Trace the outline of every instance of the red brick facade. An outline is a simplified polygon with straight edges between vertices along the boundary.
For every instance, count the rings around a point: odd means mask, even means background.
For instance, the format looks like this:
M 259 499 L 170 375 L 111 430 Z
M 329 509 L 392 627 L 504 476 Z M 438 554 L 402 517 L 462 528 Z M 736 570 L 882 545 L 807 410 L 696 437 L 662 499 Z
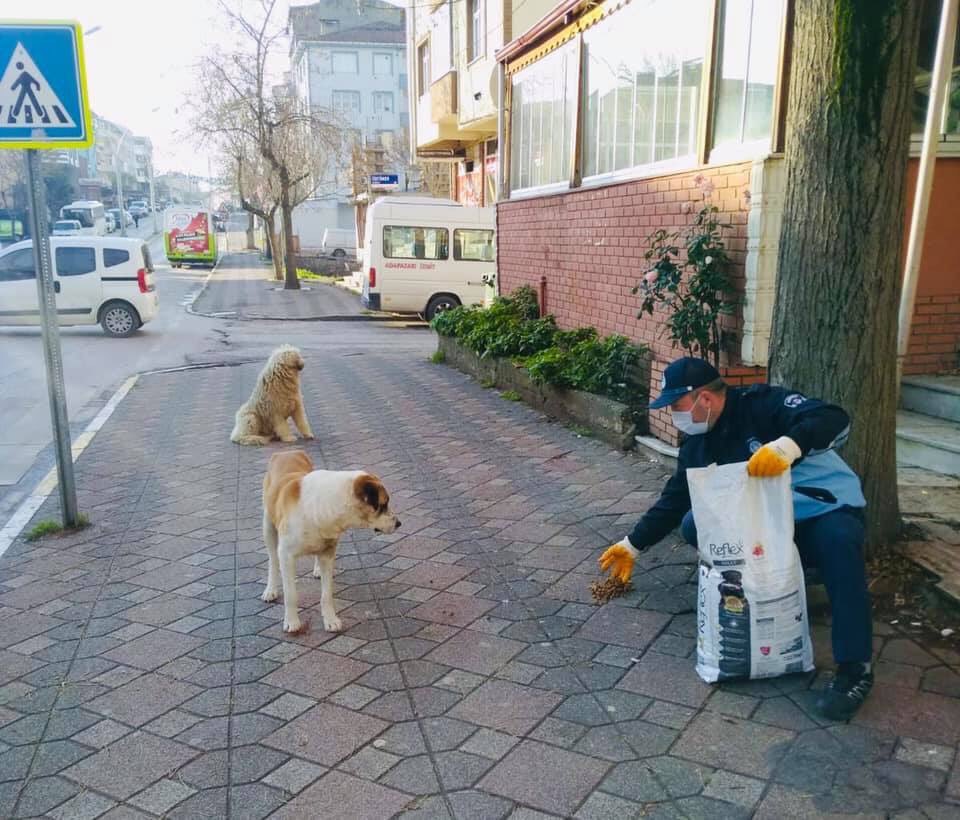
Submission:
M 904 375 L 912 375 L 936 373 L 956 373 L 958 368 L 958 341 L 960 337 L 960 294 L 917 296 L 908 354 L 904 366 Z
M 704 204 L 703 186 L 706 180 L 713 188 L 706 201 L 720 208 L 722 220 L 732 226 L 725 233 L 726 245 L 732 259 L 735 289 L 743 291 L 750 170 L 748 162 L 554 195 L 501 202 L 498 206 L 498 264 L 501 292 L 508 293 L 524 283 L 539 288 L 541 277 L 546 276 L 546 308 L 563 328 L 593 325 L 603 334 L 619 333 L 652 348 L 651 392 L 657 394 L 664 366 L 683 352 L 673 346 L 665 333 L 661 315 L 637 317 L 641 299 L 630 292 L 646 270 L 647 237 L 657 229 L 675 230 L 690 225 L 693 212 Z M 724 330 L 730 334 L 722 360 L 724 374 L 733 385 L 765 380 L 765 369 L 740 367 L 740 315 L 724 317 Z M 649 420 L 651 434 L 674 443 L 677 436 L 667 411 L 654 411 Z

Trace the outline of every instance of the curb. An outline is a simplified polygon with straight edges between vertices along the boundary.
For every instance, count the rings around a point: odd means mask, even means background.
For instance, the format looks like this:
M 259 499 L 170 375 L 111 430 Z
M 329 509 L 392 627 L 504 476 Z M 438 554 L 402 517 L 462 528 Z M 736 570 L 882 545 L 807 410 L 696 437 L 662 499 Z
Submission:
M 231 312 L 223 313 L 205 313 L 194 310 L 193 306 L 206 289 L 212 277 L 216 271 L 224 255 L 221 254 L 200 286 L 181 303 L 188 314 L 210 318 L 223 318 L 226 316 L 237 314 Z

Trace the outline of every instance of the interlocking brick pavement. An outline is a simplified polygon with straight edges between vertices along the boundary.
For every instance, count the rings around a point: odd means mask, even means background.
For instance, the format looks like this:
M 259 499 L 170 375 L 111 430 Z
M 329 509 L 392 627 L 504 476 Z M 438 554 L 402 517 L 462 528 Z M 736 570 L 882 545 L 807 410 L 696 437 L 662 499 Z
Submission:
M 86 531 L 29 544 L 19 539 L 0 560 L 0 817 L 546 818 L 953 817 L 960 815 L 960 654 L 878 623 L 878 684 L 852 725 L 828 724 L 811 710 L 818 675 L 707 686 L 695 676 L 695 555 L 672 536 L 641 558 L 633 593 L 599 608 L 588 595 L 600 550 L 621 536 L 665 480 L 661 468 L 570 432 L 443 367 L 389 352 L 327 357 L 307 371 L 304 389 L 317 440 L 303 445 L 320 467 L 372 469 L 384 479 L 405 525 L 391 536 L 352 532 L 341 542 L 335 592 L 344 633 L 323 632 L 318 584 L 304 560 L 299 585 L 309 631 L 293 637 L 281 632 L 281 606 L 260 601 L 266 562 L 260 541 L 260 482 L 268 454 L 284 447 L 240 448 L 227 441 L 235 409 L 247 397 L 259 368 L 253 365 L 143 377 L 77 463 L 80 505 L 93 522 Z M 818 658 L 829 659 L 824 624 L 817 624 Z M 36 517 L 57 517 L 55 496 Z

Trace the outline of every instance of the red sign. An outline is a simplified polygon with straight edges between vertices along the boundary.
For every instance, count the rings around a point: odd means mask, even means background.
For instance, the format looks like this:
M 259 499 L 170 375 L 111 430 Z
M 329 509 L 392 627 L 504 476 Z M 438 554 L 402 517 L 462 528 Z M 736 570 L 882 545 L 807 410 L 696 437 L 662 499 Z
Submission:
M 185 226 L 175 226 L 169 231 L 171 249 L 181 252 L 206 253 L 209 249 L 208 221 L 206 212 L 200 212 L 193 216 Z

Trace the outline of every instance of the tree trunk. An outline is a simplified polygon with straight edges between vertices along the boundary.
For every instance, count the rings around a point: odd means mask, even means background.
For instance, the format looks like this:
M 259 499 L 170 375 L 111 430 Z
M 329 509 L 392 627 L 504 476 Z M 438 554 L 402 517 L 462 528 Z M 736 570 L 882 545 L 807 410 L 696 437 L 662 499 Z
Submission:
M 274 276 L 277 281 L 283 281 L 282 262 L 282 255 L 279 251 L 278 244 L 278 237 L 275 224 L 275 212 L 271 211 L 264 219 L 266 227 L 267 241 L 269 251 L 274 270 Z
M 246 233 L 247 250 L 256 250 L 255 229 L 255 224 L 254 215 L 252 212 L 248 212 L 248 221 Z
M 294 248 L 292 228 L 292 208 L 290 200 L 290 191 L 289 176 L 283 168 L 280 173 L 281 195 L 281 210 L 285 272 L 284 289 L 301 289 L 294 262 L 295 249 Z
M 895 456 L 896 344 L 911 106 L 922 3 L 911 0 L 800 0 L 796 4 L 785 155 L 787 175 L 769 364 L 770 381 L 841 405 L 852 417 L 851 435 L 843 456 L 862 479 L 867 502 L 868 544 L 871 548 L 895 539 L 900 527 Z

